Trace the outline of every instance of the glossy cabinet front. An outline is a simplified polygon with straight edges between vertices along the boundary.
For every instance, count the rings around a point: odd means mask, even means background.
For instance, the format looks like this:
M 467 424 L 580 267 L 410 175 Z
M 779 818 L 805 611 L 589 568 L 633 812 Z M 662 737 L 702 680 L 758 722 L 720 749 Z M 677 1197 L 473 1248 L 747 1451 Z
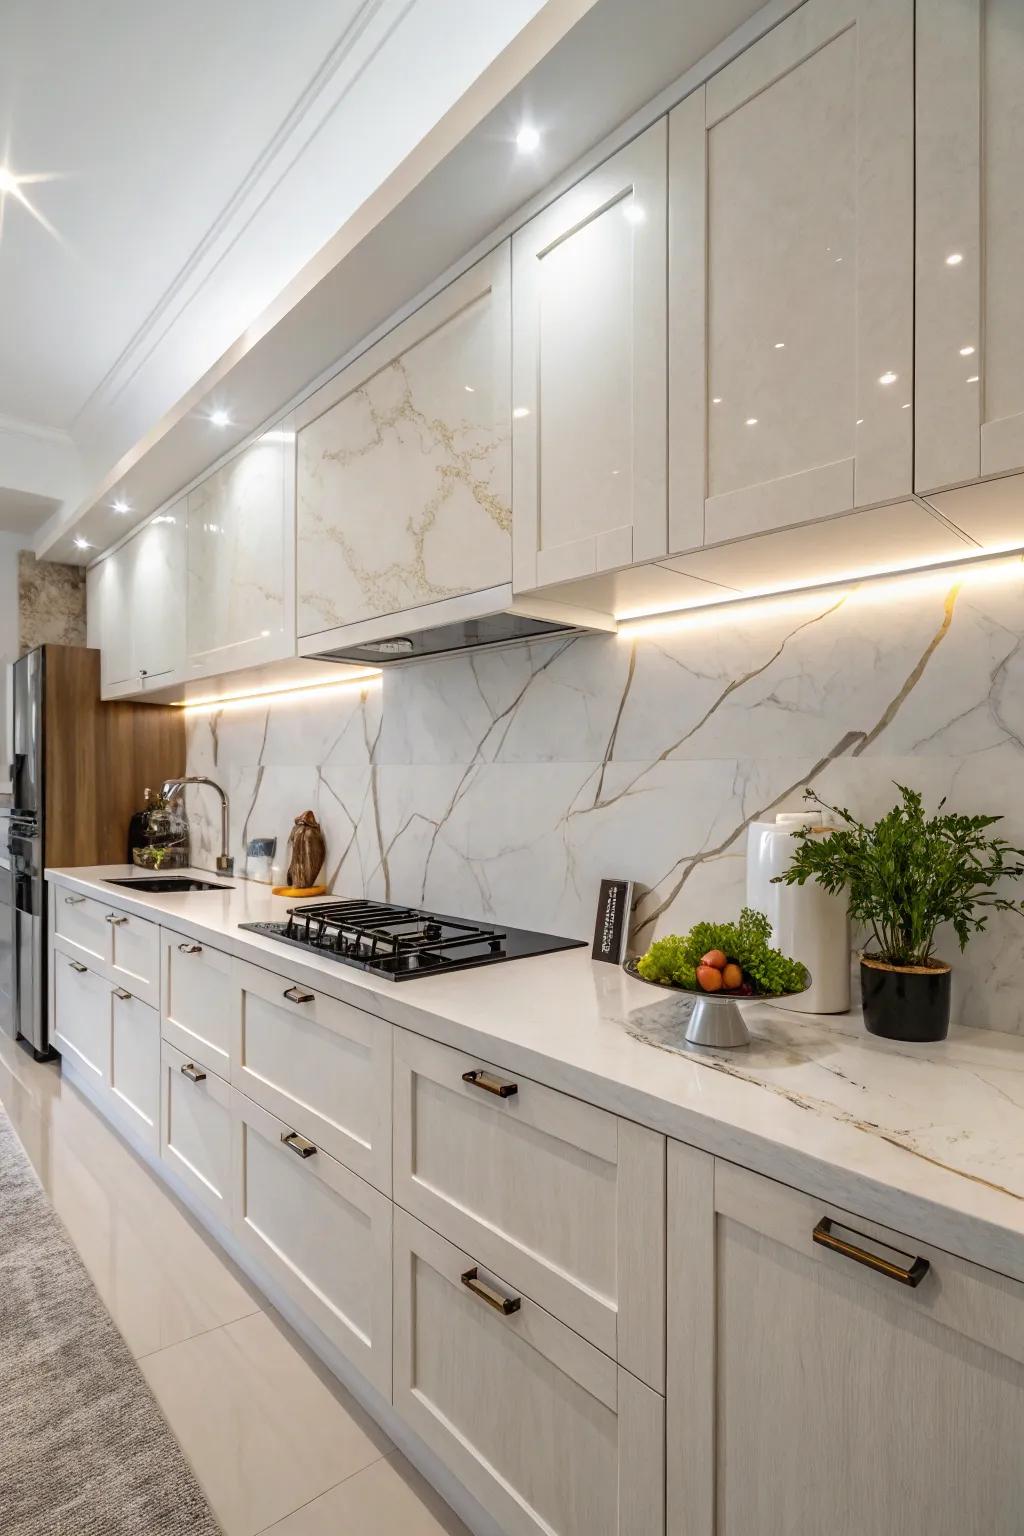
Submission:
M 718 543 L 908 495 L 912 489 L 913 201 L 913 5 L 909 0 L 811 0 L 681 103 L 671 115 L 669 209 L 671 543 L 679 551 L 701 542 Z

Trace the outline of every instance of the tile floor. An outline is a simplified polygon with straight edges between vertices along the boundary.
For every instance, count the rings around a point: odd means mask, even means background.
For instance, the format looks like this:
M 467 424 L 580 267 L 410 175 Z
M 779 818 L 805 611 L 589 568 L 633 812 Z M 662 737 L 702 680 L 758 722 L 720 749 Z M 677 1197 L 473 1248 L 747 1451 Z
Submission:
M 57 1065 L 42 1065 L 0 1033 L 0 1099 L 105 1303 L 137 1359 L 226 1536 L 468 1536 L 467 1530 L 371 1421 L 75 1089 L 62 1082 Z

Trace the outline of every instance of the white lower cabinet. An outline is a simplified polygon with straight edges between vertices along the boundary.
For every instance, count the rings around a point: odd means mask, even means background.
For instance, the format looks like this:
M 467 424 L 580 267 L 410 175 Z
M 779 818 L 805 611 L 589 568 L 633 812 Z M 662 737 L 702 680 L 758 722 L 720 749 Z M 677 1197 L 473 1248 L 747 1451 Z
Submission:
M 195 1193 L 225 1226 L 230 1225 L 232 1156 L 231 1093 L 230 1085 L 199 1061 L 185 1055 L 165 1040 L 161 1052 L 161 1156 L 166 1165 Z
M 88 964 L 109 964 L 111 950 L 111 928 L 106 919 L 110 909 L 100 902 L 58 886 L 53 889 L 51 902 L 53 933 L 63 941 L 61 948 Z
M 235 1232 L 247 1249 L 386 1400 L 391 1398 L 391 1295 L 392 1207 L 390 1201 L 304 1136 L 235 1090 L 232 1096 L 234 1135 Z
M 95 1086 L 103 1086 L 108 1082 L 111 1033 L 111 991 L 109 982 L 90 970 L 80 961 L 55 950 L 52 957 L 54 969 L 53 986 L 53 1037 L 62 1054 L 69 1054 Z
M 396 1206 L 394 1270 L 394 1401 L 406 1421 L 511 1536 L 658 1536 L 663 1530 L 664 1400 L 507 1282 Z
M 668 1536 L 878 1536 L 1020 1536 L 1024 1495 L 1024 1286 L 755 1174 L 670 1141 L 668 1164 Z
M 664 1137 L 601 1109 L 404 1030 L 395 1029 L 395 1138 L 394 1194 L 396 1202 L 477 1257 L 655 1389 L 664 1390 Z
M 235 1034 L 231 1054 L 232 1084 L 388 1195 L 391 1191 L 391 1025 L 376 1016 L 255 965 L 238 961 L 236 975 L 240 996 L 234 1015 Z
M 164 928 L 161 932 L 163 956 L 163 991 L 162 1016 L 163 1036 L 185 1054 L 196 1053 L 225 1079 L 230 1075 L 230 1045 L 237 1008 L 237 990 L 231 956 L 185 935 Z
M 109 1088 L 122 1115 L 147 1144 L 157 1149 L 159 1145 L 160 1110 L 160 1018 L 158 1012 L 121 987 L 110 991 L 110 1025 Z
M 159 1008 L 160 994 L 160 931 L 158 925 L 153 922 L 119 910 L 107 910 L 104 920 L 111 930 L 109 958 L 110 974 L 114 982 L 148 1004 Z

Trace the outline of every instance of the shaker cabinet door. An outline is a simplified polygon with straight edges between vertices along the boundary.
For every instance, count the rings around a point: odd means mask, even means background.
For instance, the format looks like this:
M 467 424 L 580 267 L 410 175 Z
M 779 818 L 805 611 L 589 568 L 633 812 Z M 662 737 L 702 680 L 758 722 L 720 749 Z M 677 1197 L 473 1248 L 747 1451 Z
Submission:
M 670 1141 L 668 1165 L 668 1343 L 667 1406 L 669 1536 L 891 1536 L 1018 1536 L 1024 1499 L 1024 1286 L 759 1175 Z
M 917 11 L 917 305 L 916 490 L 923 492 L 1024 467 L 1024 199 L 1024 9 L 1019 0 L 930 0 Z
M 666 123 L 663 118 L 543 211 L 513 236 L 513 525 L 514 585 L 517 592 L 607 571 L 667 553 L 666 468 Z
M 912 0 L 810 0 L 675 109 L 670 118 L 669 360 L 671 544 L 675 551 L 693 546 L 695 528 L 703 519 L 705 543 L 722 542 L 904 496 L 912 490 L 914 11 Z
M 203 676 L 280 658 L 294 650 L 293 550 L 294 434 L 288 425 L 268 431 L 187 494 L 187 662 L 190 675 Z
M 297 416 L 297 632 L 304 637 L 508 583 L 511 578 L 510 349 L 509 247 L 506 242 L 414 313 L 303 404 Z

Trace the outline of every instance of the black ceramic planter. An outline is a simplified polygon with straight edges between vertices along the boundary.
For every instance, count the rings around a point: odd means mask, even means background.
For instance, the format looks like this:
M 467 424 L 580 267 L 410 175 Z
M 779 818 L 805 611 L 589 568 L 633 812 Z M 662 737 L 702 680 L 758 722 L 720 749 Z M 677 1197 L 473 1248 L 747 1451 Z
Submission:
M 898 968 L 868 957 L 862 957 L 860 966 L 863 1015 L 867 1032 L 889 1039 L 920 1043 L 944 1040 L 948 1033 L 951 992 L 951 968 L 939 962 L 929 967 Z

